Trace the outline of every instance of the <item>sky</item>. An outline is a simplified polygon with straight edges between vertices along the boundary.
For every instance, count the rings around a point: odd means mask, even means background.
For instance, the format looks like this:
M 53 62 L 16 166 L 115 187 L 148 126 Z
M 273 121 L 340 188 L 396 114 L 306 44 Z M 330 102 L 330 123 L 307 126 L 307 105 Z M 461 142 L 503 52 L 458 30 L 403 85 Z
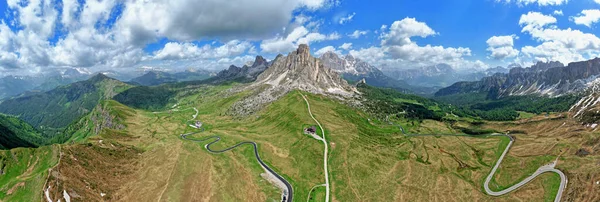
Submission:
M 145 68 L 176 70 L 199 68 L 216 71 L 226 68 L 230 65 L 244 65 L 259 55 L 272 60 L 278 54 L 287 54 L 303 43 L 309 44 L 314 55 L 318 56 L 330 50 L 342 55 L 350 54 L 382 69 L 407 69 L 445 63 L 459 70 L 483 69 L 514 64 L 529 66 L 538 61 L 558 61 L 566 63 L 591 59 L 600 56 L 600 0 L 462 0 L 458 1 L 436 0 L 372 0 L 231 0 L 225 1 L 203 0 L 7 0 L 0 2 L 1 19 L 0 26 L 0 75 L 23 74 L 34 74 L 54 69 L 75 68 L 93 71 L 104 70 L 129 71 Z

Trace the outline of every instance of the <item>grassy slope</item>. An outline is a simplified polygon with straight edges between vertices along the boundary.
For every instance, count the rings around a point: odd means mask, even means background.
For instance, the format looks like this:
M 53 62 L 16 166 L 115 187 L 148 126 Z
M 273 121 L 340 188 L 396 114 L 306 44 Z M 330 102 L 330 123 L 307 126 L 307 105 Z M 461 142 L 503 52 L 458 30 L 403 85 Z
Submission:
M 42 188 L 47 178 L 48 174 L 47 170 L 52 167 L 58 162 L 59 152 L 58 146 L 44 146 L 37 148 L 21 148 L 10 150 L 0 151 L 0 167 L 4 167 L 4 174 L 0 176 L 0 201 L 42 201 Z
M 335 201 L 381 201 L 484 200 L 514 200 L 541 201 L 548 197 L 551 187 L 543 185 L 552 179 L 536 180 L 531 184 L 507 196 L 496 198 L 485 195 L 481 190 L 482 182 L 507 142 L 497 137 L 434 136 L 418 137 L 404 137 L 396 126 L 379 123 L 376 119 L 328 98 L 309 94 L 308 98 L 314 115 L 323 125 L 330 144 L 330 174 L 332 185 L 332 196 Z M 195 199 L 205 199 L 215 201 L 266 201 L 279 199 L 280 192 L 259 175 L 264 172 L 255 160 L 250 147 L 244 147 L 218 155 L 207 153 L 203 147 L 204 143 L 196 143 L 180 139 L 178 135 L 192 130 L 184 124 L 195 112 L 191 110 L 170 113 L 156 114 L 141 110 L 135 110 L 111 101 L 108 107 L 114 113 L 128 111 L 122 122 L 128 127 L 124 130 L 105 130 L 97 136 L 90 136 L 87 141 L 94 146 L 88 147 L 77 144 L 66 149 L 77 159 L 84 159 L 88 156 L 97 156 L 84 165 L 79 161 L 65 161 L 61 168 L 65 174 L 91 172 L 98 167 L 88 167 L 99 163 L 110 165 L 111 162 L 100 162 L 100 159 L 110 159 L 107 152 L 98 153 L 94 148 L 104 148 L 110 150 L 112 142 L 136 148 L 143 152 L 128 162 L 120 162 L 133 167 L 127 169 L 134 173 L 129 175 L 74 177 L 67 184 L 110 181 L 116 183 L 108 185 L 100 183 L 90 193 L 104 192 L 112 199 L 126 201 L 153 201 L 157 200 L 184 201 Z M 299 93 L 293 92 L 270 105 L 254 116 L 238 119 L 224 115 L 229 106 L 249 92 L 228 96 L 223 91 L 230 86 L 220 86 L 194 89 L 178 97 L 180 109 L 195 107 L 200 111 L 198 119 L 204 122 L 207 130 L 197 136 L 221 135 L 222 142 L 214 145 L 215 149 L 227 147 L 237 142 L 250 140 L 258 143 L 261 156 L 266 163 L 292 183 L 295 193 L 295 201 L 306 201 L 310 187 L 323 183 L 322 146 L 320 142 L 301 133 L 302 127 L 308 124 L 314 124 Z M 410 129 L 416 131 L 443 132 L 456 132 L 435 121 L 425 121 Z M 516 180 L 512 177 L 504 177 L 508 172 L 501 168 L 497 180 L 501 186 L 508 186 Z M 318 188 L 313 193 L 316 201 L 323 197 L 324 188 Z M 510 169 L 511 175 L 522 176 L 526 171 Z M 514 167 L 519 161 L 506 161 L 506 168 Z M 28 191 L 42 190 L 40 185 Z
M 45 144 L 46 140 L 42 138 L 39 132 L 30 125 L 21 120 L 16 117 L 9 116 L 0 114 L 0 149 L 10 149 L 18 147 L 36 147 Z

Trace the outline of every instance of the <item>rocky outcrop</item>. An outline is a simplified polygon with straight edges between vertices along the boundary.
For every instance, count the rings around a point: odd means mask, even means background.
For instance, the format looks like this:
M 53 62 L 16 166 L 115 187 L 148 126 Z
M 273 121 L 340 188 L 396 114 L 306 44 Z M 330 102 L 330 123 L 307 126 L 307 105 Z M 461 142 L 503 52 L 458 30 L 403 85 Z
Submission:
M 496 74 L 491 77 L 487 77 L 479 81 L 471 82 L 460 82 L 446 88 L 442 89 L 436 93 L 436 96 L 440 96 L 464 93 L 477 92 L 494 92 L 497 98 L 516 95 L 542 95 L 555 97 L 567 94 L 580 92 L 586 89 L 589 83 L 595 79 L 600 75 L 600 59 L 598 58 L 592 60 L 570 63 L 567 67 L 558 62 L 543 63 L 539 62 L 535 65 L 529 68 L 522 68 L 518 67 L 511 69 L 508 74 Z

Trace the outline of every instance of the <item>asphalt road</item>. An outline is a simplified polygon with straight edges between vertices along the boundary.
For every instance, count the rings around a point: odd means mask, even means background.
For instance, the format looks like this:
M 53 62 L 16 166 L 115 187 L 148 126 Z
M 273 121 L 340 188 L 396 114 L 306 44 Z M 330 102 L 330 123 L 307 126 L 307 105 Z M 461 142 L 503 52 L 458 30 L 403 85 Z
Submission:
M 505 157 L 515 140 L 512 136 L 505 134 L 491 134 L 494 135 L 504 135 L 510 138 L 510 142 L 509 143 L 502 154 L 498 160 L 490 173 L 487 177 L 484 183 L 484 187 L 485 191 L 488 195 L 497 196 L 504 195 L 513 191 L 525 185 L 540 175 L 547 172 L 553 172 L 559 174 L 561 181 L 557 194 L 554 201 L 559 202 L 565 189 L 568 182 L 567 176 L 561 171 L 555 168 L 556 162 L 551 163 L 540 167 L 534 173 L 523 180 L 508 188 L 504 190 L 498 191 L 493 191 L 489 188 L 489 184 L 497 170 L 503 159 Z M 407 134 L 402 126 L 396 124 L 400 129 L 405 136 L 413 137 L 420 136 L 438 136 L 431 134 Z
M 514 142 L 514 138 L 508 135 L 505 135 L 510 138 L 510 141 L 506 148 L 498 160 L 490 173 L 487 177 L 484 183 L 484 188 L 487 194 L 494 196 L 500 196 L 506 194 L 515 190 L 525 185 L 540 175 L 547 172 L 554 172 L 560 175 L 561 181 L 558 192 L 555 198 L 554 202 L 559 202 L 566 187 L 568 181 L 566 176 L 563 172 L 559 170 L 554 168 L 556 164 L 556 161 L 552 163 L 542 166 L 531 175 L 526 178 L 520 182 L 506 189 L 499 191 L 493 191 L 489 188 L 489 184 L 506 154 L 507 154 L 510 148 Z
M 217 153 L 222 153 L 236 148 L 240 146 L 248 144 L 253 146 L 254 150 L 255 156 L 260 165 L 269 172 L 285 184 L 287 190 L 287 194 L 283 201 L 291 202 L 293 198 L 293 190 L 291 184 L 273 170 L 266 164 L 262 160 L 259 155 L 258 151 L 258 147 L 256 143 L 247 141 L 238 143 L 235 145 L 225 149 L 221 150 L 214 150 L 209 147 L 222 139 L 218 136 L 214 136 L 208 137 L 202 139 L 198 139 L 188 138 L 187 136 L 191 135 L 196 134 L 196 132 L 192 133 L 183 134 L 180 136 L 184 139 L 196 142 L 203 142 L 211 139 L 215 139 L 204 146 L 209 152 L 219 154 Z
M 253 147 L 255 156 L 260 165 L 279 180 L 287 187 L 284 193 L 283 202 L 292 202 L 293 198 L 293 189 L 290 183 L 272 169 L 266 164 L 262 160 L 258 152 L 258 145 L 254 142 L 247 141 L 238 143 L 235 145 L 225 149 L 221 150 L 214 150 L 210 148 L 211 145 L 220 141 L 222 139 L 218 136 L 213 136 L 207 137 L 200 139 L 189 138 L 188 136 L 192 135 L 197 134 L 204 131 L 203 127 L 197 132 L 192 132 L 184 134 L 181 134 L 181 137 L 186 140 L 197 142 L 203 142 L 211 139 L 215 139 L 204 146 L 209 152 L 217 154 L 229 151 L 243 145 L 252 145 Z M 186 124 L 189 125 L 188 123 L 195 120 L 199 114 L 198 110 L 194 107 L 193 109 L 196 113 L 192 117 L 192 119 L 188 120 Z M 189 110 L 187 109 L 181 110 L 182 111 Z M 163 113 L 161 112 L 153 112 L 156 113 Z

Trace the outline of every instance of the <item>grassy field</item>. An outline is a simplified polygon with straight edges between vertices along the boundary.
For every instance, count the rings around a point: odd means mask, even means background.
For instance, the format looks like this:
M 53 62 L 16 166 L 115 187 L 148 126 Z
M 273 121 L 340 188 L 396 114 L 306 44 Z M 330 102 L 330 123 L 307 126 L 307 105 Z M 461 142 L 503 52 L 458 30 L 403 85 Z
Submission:
M 206 130 L 193 137 L 197 138 L 218 135 L 223 139 L 212 148 L 222 149 L 243 141 L 256 141 L 261 157 L 267 164 L 291 183 L 294 189 L 294 201 L 323 201 L 325 192 L 325 187 L 318 187 L 309 194 L 310 188 L 324 183 L 322 143 L 301 132 L 304 127 L 315 124 L 309 115 L 304 101 L 298 92 L 292 92 L 253 115 L 241 118 L 228 116 L 229 107 L 252 92 L 232 93 L 226 90 L 232 86 L 205 87 L 201 86 L 177 95 L 178 111 L 159 113 L 133 109 L 112 101 L 105 103 L 105 111 L 125 125 L 125 129 L 104 128 L 96 135 L 81 134 L 74 144 L 64 145 L 64 156 L 55 177 L 51 177 L 50 183 L 58 185 L 54 196 L 59 196 L 58 190 L 65 190 L 75 196 L 91 200 L 142 201 L 278 201 L 281 191 L 260 175 L 264 172 L 257 162 L 249 145 L 221 154 L 210 154 L 204 148 L 204 144 L 181 139 L 179 135 L 195 130 L 185 125 L 195 112 L 192 107 L 199 110 L 198 120 L 202 121 Z M 497 136 L 404 136 L 398 127 L 376 119 L 335 99 L 305 93 L 311 105 L 312 112 L 324 127 L 330 150 L 329 164 L 332 201 L 548 201 L 554 197 L 558 184 L 557 176 L 546 174 L 513 193 L 499 197 L 488 196 L 483 191 L 483 181 L 508 143 L 508 138 Z M 535 122 L 536 116 L 531 122 L 521 123 L 493 122 L 484 124 L 483 129 L 540 131 L 540 132 L 516 135 L 516 141 L 494 178 L 491 189 L 501 189 L 512 185 L 561 154 L 558 167 L 567 171 L 568 175 L 583 176 L 591 173 L 594 179 L 600 177 L 592 165 L 600 159 L 593 155 L 582 158 L 571 155 L 585 143 L 589 144 L 586 148 L 593 148 L 599 138 L 584 131 L 582 136 L 572 137 L 566 141 L 560 139 L 557 130 L 574 131 L 576 127 L 562 129 L 547 123 L 562 124 L 562 120 Z M 444 123 L 430 120 L 419 121 L 393 120 L 404 126 L 410 133 L 433 134 L 453 134 L 459 132 Z M 48 163 L 40 164 L 38 175 L 42 178 L 48 174 L 44 170 L 56 163 L 57 152 L 55 147 L 45 147 L 37 150 L 26 150 L 33 153 L 44 153 Z M 595 199 L 595 188 L 581 185 L 576 191 L 570 190 L 565 195 L 574 199 Z M 21 181 L 11 180 L 0 175 L 1 190 L 9 190 Z M 41 196 L 41 184 L 27 181 L 33 188 L 22 189 L 40 194 L 31 197 L 37 199 Z M 9 172 L 11 177 L 28 168 L 26 161 L 19 161 L 21 166 Z M 18 191 L 10 195 L 0 193 L 1 200 L 18 199 Z M 29 159 L 24 155 L 17 159 Z
M 518 119 L 528 119 L 533 117 L 537 115 L 532 113 L 522 111 L 518 111 L 519 115 Z
M 11 150 L 0 151 L 0 167 L 3 172 L 0 176 L 0 201 L 42 201 L 42 189 L 47 178 L 48 174 L 47 170 L 57 164 L 59 155 L 59 150 L 58 146 L 44 146 L 36 149 L 26 148 L 19 148 Z

